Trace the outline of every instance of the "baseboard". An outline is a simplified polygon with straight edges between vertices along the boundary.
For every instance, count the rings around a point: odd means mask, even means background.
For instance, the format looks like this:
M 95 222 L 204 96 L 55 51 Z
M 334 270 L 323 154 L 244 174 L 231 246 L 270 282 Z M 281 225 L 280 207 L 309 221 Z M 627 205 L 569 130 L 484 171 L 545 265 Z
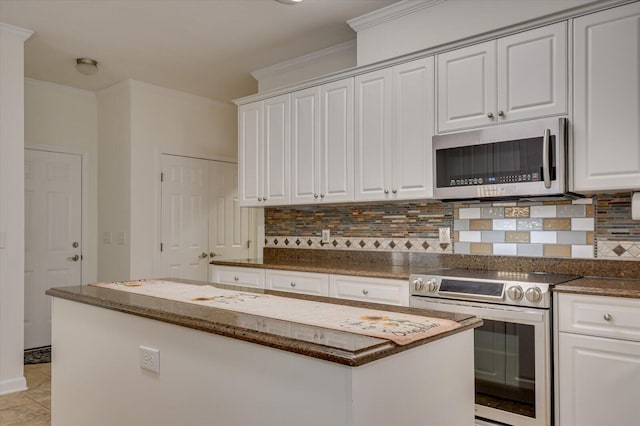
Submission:
M 16 378 L 0 381 L 0 395 L 3 395 L 16 392 L 27 390 L 26 381 L 25 377 L 24 376 Z

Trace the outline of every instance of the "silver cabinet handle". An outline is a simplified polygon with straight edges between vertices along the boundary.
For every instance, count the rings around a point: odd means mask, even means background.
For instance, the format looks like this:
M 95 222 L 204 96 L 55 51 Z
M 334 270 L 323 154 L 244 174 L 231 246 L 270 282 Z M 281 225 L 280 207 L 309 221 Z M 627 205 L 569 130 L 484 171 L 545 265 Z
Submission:
M 498 116 L 502 117 L 506 116 L 505 115 L 504 111 L 500 110 L 499 112 L 498 110 Z
M 542 161 L 543 169 L 543 176 L 544 184 L 545 188 L 551 188 L 551 180 L 549 158 L 550 131 L 550 129 L 545 129 L 543 136 L 543 154 L 542 152 L 543 157 Z
M 267 201 L 267 197 L 265 197 L 267 196 L 263 197 L 263 201 Z
M 72 247 L 74 248 L 78 248 L 79 247 L 79 243 L 76 241 L 72 243 Z
M 258 197 L 258 201 L 262 201 L 262 197 Z
M 392 189 L 392 193 L 395 194 L 399 191 L 396 189 Z
M 235 276 L 233 277 L 234 281 L 238 281 L 239 279 L 239 277 L 237 276 Z
M 487 113 L 487 117 L 491 119 L 494 118 L 494 114 L 492 112 L 488 112 L 490 113 Z
M 209 253 L 209 257 L 213 258 L 214 257 L 218 256 L 218 254 L 212 251 L 212 252 Z
M 324 192 L 323 194 L 322 192 L 320 195 L 321 198 L 324 198 L 325 196 Z
M 314 193 L 313 196 L 314 198 L 318 198 L 318 194 L 316 193 Z
M 384 189 L 384 194 L 388 194 L 389 192 L 389 190 L 388 189 Z
M 199 256 L 200 259 L 204 259 L 209 257 L 209 256 L 206 252 L 202 252 Z
M 611 314 L 607 313 L 606 312 L 603 317 L 605 321 L 609 322 L 610 321 L 614 318 L 613 317 Z
M 77 254 L 76 254 L 72 257 L 67 257 L 67 260 L 70 261 L 77 262 L 80 258 L 81 257 Z
M 295 287 L 296 285 L 296 283 L 292 281 L 290 284 L 291 287 Z
M 363 289 L 362 292 L 365 296 L 366 295 L 368 294 L 368 290 L 367 289 Z

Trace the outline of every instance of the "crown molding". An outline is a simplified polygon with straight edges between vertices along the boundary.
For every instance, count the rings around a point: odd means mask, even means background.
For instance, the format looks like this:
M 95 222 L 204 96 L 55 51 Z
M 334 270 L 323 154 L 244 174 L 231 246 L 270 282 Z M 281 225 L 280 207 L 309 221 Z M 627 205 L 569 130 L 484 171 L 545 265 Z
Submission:
M 24 81 L 26 85 L 51 89 L 61 91 L 72 93 L 88 97 L 96 98 L 96 92 L 89 90 L 77 88 L 56 83 L 25 77 Z
M 404 0 L 390 5 L 378 10 L 373 11 L 367 14 L 348 20 L 347 24 L 356 32 L 373 27 L 388 21 L 396 19 L 400 17 L 414 13 L 420 10 L 428 8 L 447 1 L 448 0 Z
M 0 21 L 0 32 L 5 33 L 9 33 L 19 37 L 25 42 L 34 32 L 30 30 L 9 24 Z
M 356 39 L 323 49 L 298 57 L 250 72 L 251 74 L 257 81 L 275 75 L 319 61 L 329 56 L 335 55 L 353 50 L 356 51 Z

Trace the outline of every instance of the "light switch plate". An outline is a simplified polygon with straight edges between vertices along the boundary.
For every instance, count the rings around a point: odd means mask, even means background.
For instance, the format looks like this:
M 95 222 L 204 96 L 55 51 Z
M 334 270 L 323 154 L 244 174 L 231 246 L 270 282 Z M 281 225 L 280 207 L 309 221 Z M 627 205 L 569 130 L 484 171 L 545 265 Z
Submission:
M 325 229 L 323 230 L 322 231 L 322 238 L 321 242 L 324 243 L 329 243 L 330 237 L 330 231 L 329 229 Z
M 449 227 L 445 227 L 443 228 L 439 228 L 439 242 L 442 244 L 446 244 L 451 242 L 450 232 L 450 228 Z

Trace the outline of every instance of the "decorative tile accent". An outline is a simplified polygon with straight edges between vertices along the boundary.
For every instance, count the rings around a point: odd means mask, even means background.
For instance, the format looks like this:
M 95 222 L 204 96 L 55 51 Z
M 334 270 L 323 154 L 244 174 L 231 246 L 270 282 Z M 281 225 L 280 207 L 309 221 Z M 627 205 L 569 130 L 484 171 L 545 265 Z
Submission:
M 504 210 L 504 216 L 507 218 L 526 218 L 530 217 L 530 207 L 506 207 Z
M 295 243 L 297 237 L 283 236 L 269 236 L 265 238 L 265 247 L 272 248 L 322 249 L 329 250 L 359 250 L 382 251 L 426 253 L 453 253 L 452 248 L 450 244 L 440 244 L 438 239 L 417 239 L 395 238 L 392 240 L 388 240 L 377 238 L 358 238 L 355 243 L 351 238 L 337 237 L 332 239 L 331 243 L 322 244 L 321 237 L 311 237 L 306 240 L 304 244 L 299 245 Z
M 597 240 L 597 257 L 600 258 L 624 260 L 640 260 L 640 242 L 622 241 L 609 241 Z

